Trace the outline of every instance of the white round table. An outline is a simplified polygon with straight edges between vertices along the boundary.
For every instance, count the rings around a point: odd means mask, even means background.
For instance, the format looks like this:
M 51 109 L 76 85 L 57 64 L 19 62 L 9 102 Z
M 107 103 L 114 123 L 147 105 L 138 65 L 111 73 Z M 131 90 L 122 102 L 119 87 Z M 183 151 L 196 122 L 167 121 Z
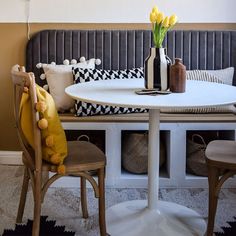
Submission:
M 106 80 L 89 82 L 73 85 L 66 88 L 66 93 L 75 99 L 87 102 L 101 104 L 127 107 L 144 108 L 149 108 L 149 135 L 148 158 L 148 200 L 139 200 L 123 202 L 109 208 L 106 212 L 107 232 L 112 236 L 168 236 L 179 236 L 204 235 L 206 228 L 206 224 L 203 218 L 196 212 L 184 206 L 173 203 L 158 200 L 159 180 L 159 128 L 160 108 L 184 108 L 207 107 L 232 104 L 236 102 L 236 87 L 221 84 L 198 81 L 187 81 L 185 93 L 174 93 L 166 95 L 159 95 L 155 96 L 145 95 L 138 95 L 134 92 L 144 88 L 144 83 L 143 79 L 117 79 L 115 80 Z

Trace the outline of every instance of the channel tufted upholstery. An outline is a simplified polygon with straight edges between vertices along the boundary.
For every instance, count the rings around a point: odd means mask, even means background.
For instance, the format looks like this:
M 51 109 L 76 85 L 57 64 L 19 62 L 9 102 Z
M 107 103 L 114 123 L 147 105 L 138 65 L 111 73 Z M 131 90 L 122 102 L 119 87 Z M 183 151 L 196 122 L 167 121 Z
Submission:
M 65 59 L 77 59 L 84 55 L 87 58 L 101 58 L 102 64 L 97 68 L 110 69 L 123 69 L 143 66 L 143 62 L 149 53 L 149 49 L 153 43 L 152 40 L 152 32 L 149 30 L 46 30 L 36 33 L 28 43 L 26 54 L 26 59 L 27 71 L 31 71 L 35 73 L 37 83 L 43 85 L 45 82 L 39 79 L 40 71 L 35 67 L 38 62 L 49 63 L 53 61 L 59 64 Z M 176 57 L 181 57 L 188 70 L 193 69 L 220 69 L 232 66 L 236 68 L 236 31 L 169 31 L 165 39 L 164 46 L 167 47 L 167 54 L 172 60 Z M 234 85 L 236 85 L 236 72 L 234 75 Z

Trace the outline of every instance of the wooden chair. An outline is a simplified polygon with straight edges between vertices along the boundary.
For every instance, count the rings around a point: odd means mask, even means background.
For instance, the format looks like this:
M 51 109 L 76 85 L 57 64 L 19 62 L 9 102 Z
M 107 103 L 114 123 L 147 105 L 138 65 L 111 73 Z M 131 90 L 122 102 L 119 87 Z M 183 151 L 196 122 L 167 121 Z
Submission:
M 25 168 L 22 188 L 16 222 L 21 224 L 24 211 L 27 192 L 30 179 L 31 181 L 34 199 L 34 215 L 32 232 L 32 236 L 38 236 L 40 231 L 40 223 L 41 205 L 48 188 L 54 181 L 63 176 L 57 173 L 57 167 L 42 160 L 41 133 L 37 125 L 37 121 L 39 120 L 39 113 L 36 111 L 35 106 L 37 99 L 35 87 L 34 73 L 26 73 L 24 67 L 14 66 L 11 73 L 14 86 L 14 107 L 17 130 L 21 146 L 23 150 L 23 157 L 22 157 Z M 80 176 L 82 214 L 84 218 L 88 218 L 86 190 L 86 180 L 90 181 L 95 193 L 95 197 L 99 199 L 99 218 L 100 232 L 101 236 L 106 236 L 105 211 L 104 177 L 104 175 L 106 160 L 104 153 L 92 143 L 85 141 L 71 141 L 67 143 L 68 145 L 68 155 L 64 161 L 67 176 Z M 31 98 L 33 111 L 32 117 L 35 149 L 33 150 L 27 142 L 23 134 L 20 123 L 19 108 L 20 103 L 23 92 L 27 87 Z M 43 172 L 48 176 L 49 171 L 55 174 L 43 183 L 42 178 Z M 98 177 L 98 182 L 89 173 L 89 171 L 96 172 Z
M 218 197 L 221 187 L 226 180 L 236 174 L 236 141 L 218 140 L 210 142 L 207 146 L 205 154 L 206 154 L 206 158 L 208 169 L 209 194 L 209 200 L 208 219 L 207 232 L 207 236 L 212 236 L 213 234 L 214 224 L 216 212 L 217 207 Z

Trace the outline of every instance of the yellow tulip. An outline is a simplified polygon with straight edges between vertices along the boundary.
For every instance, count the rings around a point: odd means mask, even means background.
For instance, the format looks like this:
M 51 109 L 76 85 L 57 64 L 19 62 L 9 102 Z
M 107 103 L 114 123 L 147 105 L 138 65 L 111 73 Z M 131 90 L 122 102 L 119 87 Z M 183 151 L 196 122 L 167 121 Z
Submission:
M 174 13 L 171 17 L 170 15 L 169 21 L 169 25 L 172 26 L 176 24 L 177 20 L 177 17 Z
M 161 12 L 160 12 L 157 14 L 156 21 L 159 25 L 163 20 L 164 18 L 164 14 Z
M 159 11 L 157 7 L 158 6 L 154 6 L 152 9 L 152 13 L 153 13 L 157 15 Z
M 150 14 L 150 21 L 151 23 L 155 23 L 156 21 L 156 14 L 152 12 Z
M 166 28 L 169 27 L 169 17 L 167 15 L 164 20 L 162 25 L 164 25 L 162 26 Z

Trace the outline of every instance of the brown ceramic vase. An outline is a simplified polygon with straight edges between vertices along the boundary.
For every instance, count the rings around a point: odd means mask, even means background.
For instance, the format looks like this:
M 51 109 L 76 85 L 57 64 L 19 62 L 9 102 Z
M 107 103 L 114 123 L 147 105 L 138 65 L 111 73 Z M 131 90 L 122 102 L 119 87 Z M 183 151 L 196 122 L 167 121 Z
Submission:
M 170 90 L 175 93 L 181 93 L 185 92 L 186 84 L 186 68 L 182 63 L 182 59 L 178 58 L 175 58 L 175 62 L 172 66 L 171 64 L 170 73 Z

